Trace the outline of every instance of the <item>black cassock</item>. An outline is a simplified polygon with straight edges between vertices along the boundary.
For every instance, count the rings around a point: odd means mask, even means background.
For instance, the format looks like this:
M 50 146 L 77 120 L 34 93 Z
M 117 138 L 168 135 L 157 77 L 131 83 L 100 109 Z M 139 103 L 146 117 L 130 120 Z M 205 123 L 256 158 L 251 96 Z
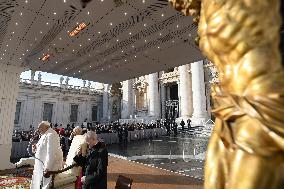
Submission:
M 81 155 L 76 156 L 75 155 L 74 160 L 79 166 L 83 167 L 83 176 L 86 176 L 85 183 L 83 183 L 83 188 L 86 189 L 107 189 L 107 175 L 108 157 L 108 153 L 105 144 L 101 142 L 99 142 L 92 148 L 91 148 L 87 156 L 85 158 Z

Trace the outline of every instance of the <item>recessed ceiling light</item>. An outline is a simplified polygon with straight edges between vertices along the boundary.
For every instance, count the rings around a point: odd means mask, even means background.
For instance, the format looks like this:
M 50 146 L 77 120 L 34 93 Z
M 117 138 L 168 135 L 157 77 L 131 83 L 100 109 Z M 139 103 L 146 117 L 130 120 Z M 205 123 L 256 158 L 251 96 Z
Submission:
M 164 14 L 160 15 L 163 17 L 164 17 Z
M 90 13 L 88 10 L 87 14 L 89 15 Z
M 25 54 L 22 55 L 25 56 Z
M 129 32 L 129 36 L 130 35 L 133 33 Z
M 73 48 L 73 53 L 75 51 Z
M 157 48 L 159 49 L 161 47 L 158 46 Z
M 12 38 L 8 39 L 11 40 L 11 39 Z
M 27 49 L 26 51 L 28 52 L 30 50 Z
M 111 21 L 110 25 L 112 26 L 113 25 Z
M 80 69 L 78 72 L 80 73 Z
M 8 43 L 6 46 L 8 47 Z
M 23 59 L 21 57 L 18 59 Z
M 119 40 L 120 39 L 115 40 L 118 42 Z
M 2 60 L 2 56 L 0 59 Z
M 15 24 L 16 25 L 18 25 L 17 21 Z
M 55 15 L 56 15 L 56 12 L 52 13 Z
M 91 68 L 93 66 L 90 65 L 89 67 Z
M 42 31 L 40 31 L 40 34 L 42 34 Z
M 134 57 L 136 58 L 138 56 L 135 55 Z
M 144 26 L 145 27 L 148 25 L 145 23 Z
M 173 39 L 172 43 L 176 42 L 174 41 Z
M 134 48 L 134 45 L 132 45 L 132 48 Z
M 57 44 L 52 44 L 55 46 Z
M 46 24 L 47 25 L 49 25 L 48 21 Z
M 147 42 L 146 38 L 145 41 L 146 42 Z
M 125 59 L 124 61 L 126 62 L 128 60 Z
M 145 3 L 145 0 L 142 0 L 142 3 Z
M 121 52 L 123 53 L 125 51 L 122 50 Z
M 99 34 L 102 32 L 98 31 L 98 35 Z
M 191 34 L 187 35 L 190 37 L 191 37 Z
M 73 73 L 74 75 L 76 74 L 74 73 Z
M 178 28 L 179 26 L 180 25 L 175 26 Z
M 13 35 L 15 32 L 12 32 Z
M 63 0 L 64 3 L 66 3 L 66 0 Z
M 126 17 L 127 13 L 127 12 L 125 12 L 124 14 Z
M 79 46 L 81 47 L 83 45 L 80 44 Z
M 65 69 L 67 70 L 69 68 L 66 67 Z
M 101 0 L 102 3 L 104 0 Z
M 25 3 L 28 3 L 28 0 L 25 0 Z
M 20 12 L 20 16 L 24 15 L 22 14 L 24 13 Z
M 158 34 L 161 36 L 162 34 L 163 33 Z
M 90 41 L 92 39 L 89 38 L 88 40 Z
M 77 25 L 80 25 L 78 24 L 80 23 L 76 22 Z
M 55 63 L 57 64 L 59 62 L 56 61 Z
M 59 39 L 62 40 L 61 36 Z
M 3 57 L 5 55 L 3 52 Z
M 6 49 L 3 51 L 6 52 Z

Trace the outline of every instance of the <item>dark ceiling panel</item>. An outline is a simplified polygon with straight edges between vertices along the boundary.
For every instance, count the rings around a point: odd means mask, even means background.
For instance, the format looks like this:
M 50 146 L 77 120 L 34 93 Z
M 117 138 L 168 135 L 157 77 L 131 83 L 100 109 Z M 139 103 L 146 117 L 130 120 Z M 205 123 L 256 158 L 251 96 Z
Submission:
M 0 0 L 1 17 L 0 40 L 0 63 L 17 65 L 42 71 L 106 83 L 110 83 L 125 80 L 132 78 L 199 60 L 204 59 L 194 43 L 197 29 L 192 23 L 192 18 L 183 16 L 172 8 L 166 0 L 137 1 L 117 0 L 46 0 Z M 82 30 L 74 37 L 69 36 L 70 32 L 83 22 L 88 26 Z M 48 61 L 39 60 L 46 54 L 50 55 Z

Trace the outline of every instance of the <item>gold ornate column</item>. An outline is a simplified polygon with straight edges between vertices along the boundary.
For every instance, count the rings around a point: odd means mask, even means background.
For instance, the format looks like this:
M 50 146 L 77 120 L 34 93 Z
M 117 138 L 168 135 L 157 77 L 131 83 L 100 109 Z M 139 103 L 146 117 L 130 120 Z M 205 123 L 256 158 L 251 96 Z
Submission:
M 209 143 L 205 168 L 205 189 L 279 189 L 283 183 L 284 176 L 282 171 L 284 159 L 284 75 L 279 48 L 279 31 L 281 23 L 281 18 L 279 12 L 280 0 L 171 0 L 172 5 L 178 10 L 187 15 L 193 15 L 195 22 L 199 21 L 198 33 L 200 38 L 199 45 L 204 55 L 214 63 L 220 74 L 220 82 L 218 86 L 214 86 L 212 96 L 215 101 L 214 110 L 216 117 L 216 124 Z

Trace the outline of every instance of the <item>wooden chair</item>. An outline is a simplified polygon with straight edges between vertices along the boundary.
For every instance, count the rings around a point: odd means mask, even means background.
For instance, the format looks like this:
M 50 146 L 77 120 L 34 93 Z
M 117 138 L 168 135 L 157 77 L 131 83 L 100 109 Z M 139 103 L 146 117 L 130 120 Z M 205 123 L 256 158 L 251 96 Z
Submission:
M 115 189 L 131 189 L 132 184 L 133 180 L 124 176 L 120 175 L 119 175 L 117 179 Z

